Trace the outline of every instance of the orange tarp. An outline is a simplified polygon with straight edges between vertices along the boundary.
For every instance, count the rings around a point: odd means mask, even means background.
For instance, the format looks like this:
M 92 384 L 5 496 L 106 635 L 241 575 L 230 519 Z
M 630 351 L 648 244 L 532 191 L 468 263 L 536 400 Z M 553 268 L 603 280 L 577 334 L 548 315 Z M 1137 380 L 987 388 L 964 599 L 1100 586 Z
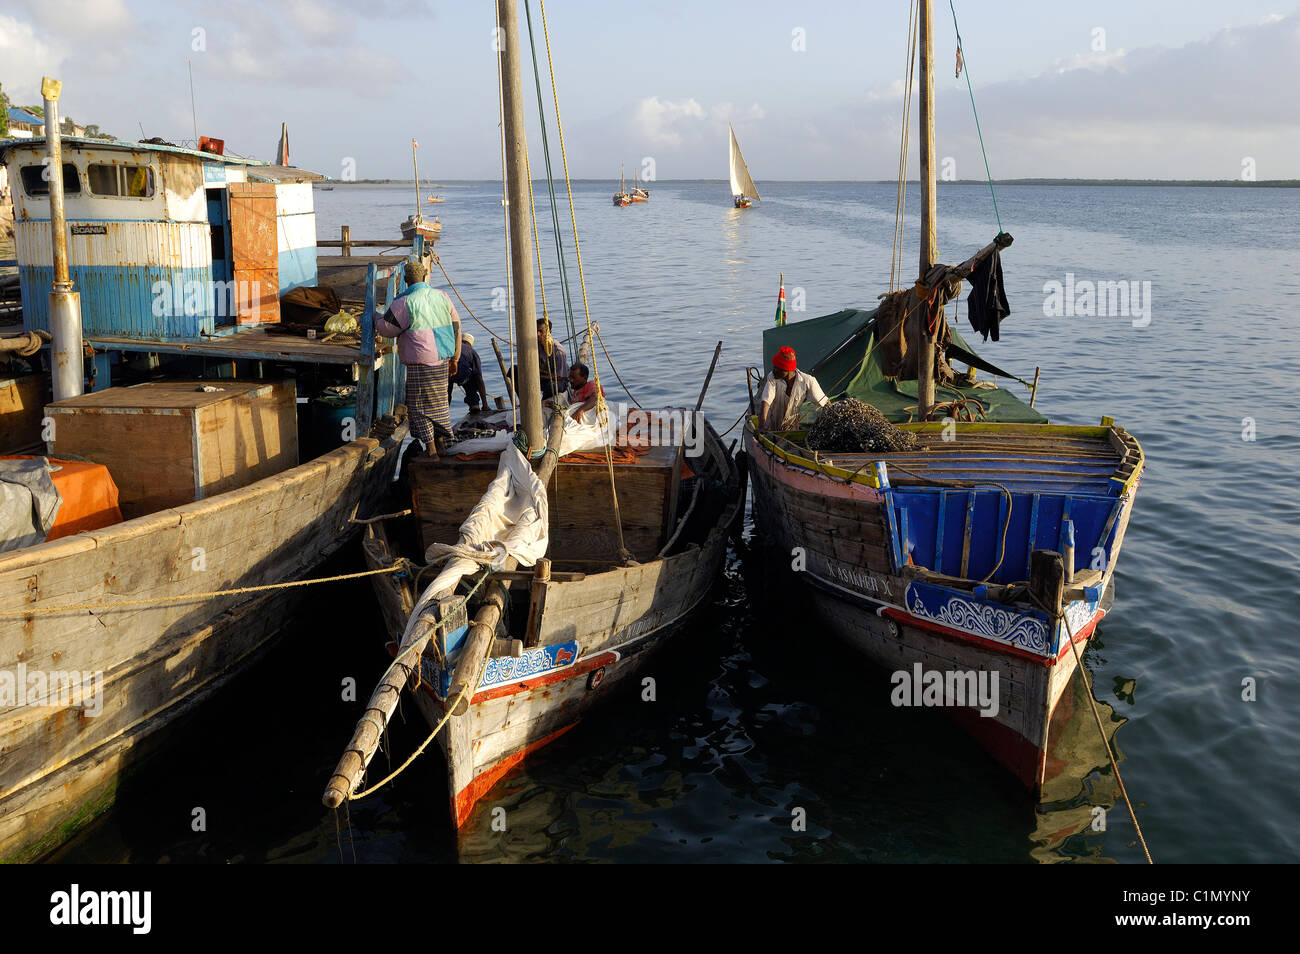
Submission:
M 47 541 L 82 532 L 101 528 L 123 522 L 118 503 L 118 490 L 106 466 L 95 463 L 63 460 L 50 457 L 50 463 L 59 468 L 50 475 L 63 500 L 54 523 L 47 536 Z M 33 455 L 11 455 L 0 459 L 31 459 Z

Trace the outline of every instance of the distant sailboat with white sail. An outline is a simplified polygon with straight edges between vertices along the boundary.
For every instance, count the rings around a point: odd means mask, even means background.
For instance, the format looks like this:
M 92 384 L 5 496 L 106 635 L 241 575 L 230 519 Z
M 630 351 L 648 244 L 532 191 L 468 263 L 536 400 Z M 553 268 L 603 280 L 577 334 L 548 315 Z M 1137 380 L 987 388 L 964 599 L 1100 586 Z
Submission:
M 730 136 L 729 175 L 734 204 L 735 208 L 749 208 L 753 201 L 761 199 L 740 150 L 734 130 L 729 124 Z

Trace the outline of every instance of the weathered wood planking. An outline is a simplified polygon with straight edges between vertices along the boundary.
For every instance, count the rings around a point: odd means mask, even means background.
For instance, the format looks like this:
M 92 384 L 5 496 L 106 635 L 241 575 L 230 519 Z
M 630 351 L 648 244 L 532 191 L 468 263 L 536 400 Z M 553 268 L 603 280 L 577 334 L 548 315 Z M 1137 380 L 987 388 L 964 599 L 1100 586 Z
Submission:
M 49 405 L 46 410 L 55 425 L 49 452 L 105 464 L 118 487 L 123 515 L 132 518 L 231 490 L 298 464 L 295 392 L 293 381 L 221 381 L 217 393 L 200 390 L 211 381 L 157 382 L 90 393 Z
M 547 487 L 552 502 L 548 509 L 551 538 L 550 554 L 556 562 L 563 562 L 577 554 L 594 563 L 617 562 L 618 546 L 613 502 L 607 464 L 561 461 Z M 457 542 L 460 525 L 496 475 L 497 459 L 460 461 L 417 459 L 411 463 L 413 508 L 419 522 L 422 545 Z M 632 464 L 614 464 L 619 514 L 627 548 L 637 560 L 652 560 L 666 536 L 667 498 L 673 459 L 663 460 L 661 452 L 671 448 L 659 448 Z
M 47 710 L 8 706 L 0 710 L 0 818 L 25 817 L 23 825 L 0 824 L 0 859 L 30 856 L 34 846 L 52 847 L 50 834 L 77 816 L 86 801 L 74 792 L 106 791 L 115 782 L 120 756 L 242 667 L 286 619 L 282 594 L 272 593 L 124 608 L 0 618 L 0 668 L 14 671 L 20 662 L 32 669 L 104 672 L 104 713 L 91 719 L 66 708 Z M 348 522 L 355 508 L 372 513 L 392 476 L 403 430 L 385 442 L 361 438 L 316 460 L 238 490 L 99 530 L 0 555 L 0 611 L 164 597 L 298 579 L 345 544 L 357 526 Z M 102 781 L 93 785 L 80 777 L 86 772 Z
M 622 567 L 572 580 L 546 581 L 544 607 L 536 624 L 540 646 L 578 642 L 578 655 L 569 668 L 539 681 L 525 679 L 512 691 L 479 692 L 465 715 L 452 717 L 438 739 L 448 765 L 449 798 L 454 824 L 463 826 L 474 803 L 510 768 L 531 752 L 573 726 L 591 706 L 640 670 L 710 592 L 725 554 L 727 537 L 743 509 L 742 485 L 737 469 L 711 430 L 707 457 L 691 464 L 705 478 L 723 482 L 727 491 L 718 498 L 707 532 L 673 556 L 631 567 Z M 432 726 L 445 715 L 445 705 L 427 686 L 417 694 L 418 705 Z M 378 567 L 393 558 L 386 545 L 366 547 L 367 564 Z M 389 593 L 380 600 L 387 605 L 394 602 L 397 580 L 376 576 L 372 585 Z M 390 632 L 399 637 L 406 620 L 388 617 Z M 669 489 L 665 480 L 658 502 L 663 503 Z M 563 499 L 577 505 L 572 489 Z
M 949 707 L 948 711 L 1001 762 L 1036 792 L 1043 783 L 1048 728 L 1052 714 L 1077 665 L 1063 632 L 1060 652 L 1043 656 L 994 646 L 915 618 L 906 605 L 909 581 L 922 579 L 970 589 L 972 581 L 940 576 L 918 566 L 892 572 L 883 502 L 879 492 L 781 461 L 746 432 L 746 444 L 752 456 L 755 517 L 778 563 L 788 567 L 787 552 L 803 547 L 805 572 L 791 574 L 813 590 L 813 613 L 833 633 L 883 668 L 907 672 L 918 663 L 927 671 L 997 672 L 999 680 L 998 714 L 988 718 L 972 709 Z M 983 444 L 1012 456 L 1065 454 L 1069 459 L 1096 458 L 1102 477 L 1110 470 L 1129 481 L 1126 494 L 1117 501 L 1118 520 L 1110 565 L 1104 573 L 1079 574 L 1074 598 L 1082 599 L 1082 583 L 1106 588 L 1131 511 L 1131 485 L 1143 466 L 1140 447 L 1125 435 L 1096 428 L 1077 438 L 1011 427 L 999 440 L 985 428 L 979 435 Z M 963 459 L 971 448 L 965 439 L 959 445 L 936 446 L 933 460 Z M 874 458 L 870 455 L 837 455 L 834 466 L 853 470 Z M 1080 632 L 1080 641 L 1087 640 L 1096 617 Z M 907 455 L 880 455 L 879 459 L 901 461 Z
M 0 455 L 28 453 L 42 448 L 42 420 L 50 389 L 50 378 L 48 374 L 31 374 L 19 377 L 0 380 Z

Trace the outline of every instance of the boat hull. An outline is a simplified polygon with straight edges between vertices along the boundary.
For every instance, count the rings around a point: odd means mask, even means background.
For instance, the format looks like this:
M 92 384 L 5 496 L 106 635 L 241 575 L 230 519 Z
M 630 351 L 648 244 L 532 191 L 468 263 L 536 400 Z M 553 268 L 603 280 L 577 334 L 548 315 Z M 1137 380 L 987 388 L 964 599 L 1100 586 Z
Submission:
M 730 536 L 743 513 L 744 490 L 742 474 L 711 430 L 707 442 L 715 461 L 714 472 L 725 475 L 725 499 L 703 540 L 672 556 L 547 585 L 536 643 L 519 657 L 492 657 L 463 715 L 453 715 L 437 737 L 447 765 L 450 817 L 457 830 L 467 824 L 475 807 L 510 770 L 575 726 L 591 708 L 641 672 L 707 597 L 718 579 Z M 403 634 L 414 599 L 402 581 L 378 575 L 372 579 L 395 649 Z M 415 697 L 430 727 L 439 724 L 446 715 L 448 676 L 427 658 L 422 663 L 422 684 Z M 390 564 L 394 556 L 382 531 L 371 529 L 364 548 L 368 564 L 377 567 Z
M 32 861 L 42 857 L 111 805 L 122 773 L 159 739 L 159 731 L 196 707 L 265 651 L 305 595 L 306 587 L 206 600 L 143 603 L 124 607 L 0 618 L 0 670 L 99 673 L 98 703 L 83 696 L 79 704 L 13 705 L 0 707 L 0 861 Z M 371 513 L 392 478 L 405 427 L 386 440 L 360 439 L 282 473 L 214 497 L 0 556 L 0 611 L 41 610 L 62 606 L 153 600 L 231 588 L 281 583 L 301 578 L 346 545 L 358 527 L 348 521 L 355 512 Z
M 1016 617 L 1010 608 L 995 608 L 924 584 L 922 575 L 909 566 L 898 572 L 890 564 L 888 522 L 879 491 L 861 484 L 847 484 L 791 466 L 759 445 L 746 430 L 756 525 L 771 560 L 811 596 L 806 605 L 824 629 L 883 669 L 892 673 L 895 705 L 940 705 L 1033 794 L 1042 791 L 1050 719 L 1076 667 L 1075 649 L 1081 652 L 1105 613 L 1104 600 L 1072 602 L 1065 609 L 1074 634 L 1075 648 L 1066 635 L 1056 640 L 1046 618 Z M 946 687 L 928 701 L 919 690 L 927 673 L 973 673 L 977 684 L 996 687 L 996 706 L 977 706 L 969 697 L 957 700 Z M 1113 554 L 1117 555 L 1131 509 L 1127 505 L 1121 510 Z M 948 603 L 936 609 L 935 593 L 943 593 Z

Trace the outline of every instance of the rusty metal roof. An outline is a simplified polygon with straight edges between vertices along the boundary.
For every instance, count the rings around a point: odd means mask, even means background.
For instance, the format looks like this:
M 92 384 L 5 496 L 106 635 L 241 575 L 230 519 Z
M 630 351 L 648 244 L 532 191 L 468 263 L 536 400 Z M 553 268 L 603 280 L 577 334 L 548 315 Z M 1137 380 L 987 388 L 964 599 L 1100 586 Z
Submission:
M 229 155 L 220 155 L 179 146 L 70 136 L 64 135 L 62 139 L 63 147 L 104 149 L 111 150 L 161 152 L 191 156 L 210 162 L 259 168 L 255 174 L 250 171 L 249 176 L 269 181 L 310 181 L 327 178 L 320 174 L 291 167 L 275 166 L 263 160 Z M 0 139 L 0 161 L 10 148 L 21 146 L 45 145 L 45 136 L 25 138 Z
M 298 182 L 321 181 L 327 179 L 325 175 L 294 167 L 269 164 L 248 169 L 246 174 L 249 180 L 272 182 Z

